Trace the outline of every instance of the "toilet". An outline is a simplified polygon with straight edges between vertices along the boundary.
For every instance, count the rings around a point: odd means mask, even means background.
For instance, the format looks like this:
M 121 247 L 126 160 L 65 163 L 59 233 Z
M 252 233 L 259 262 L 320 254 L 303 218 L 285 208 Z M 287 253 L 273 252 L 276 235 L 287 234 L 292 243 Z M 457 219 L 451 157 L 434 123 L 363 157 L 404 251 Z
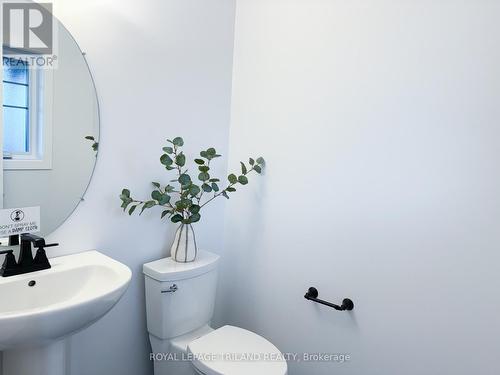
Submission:
M 281 352 L 270 342 L 258 334 L 245 329 L 228 325 L 213 330 L 210 325 L 214 309 L 217 281 L 218 255 L 205 251 L 199 251 L 198 256 L 194 262 L 186 263 L 175 262 L 170 257 L 144 264 L 147 324 L 152 349 L 151 358 L 154 362 L 154 375 L 191 375 L 195 374 L 214 375 L 287 375 L 287 364 Z

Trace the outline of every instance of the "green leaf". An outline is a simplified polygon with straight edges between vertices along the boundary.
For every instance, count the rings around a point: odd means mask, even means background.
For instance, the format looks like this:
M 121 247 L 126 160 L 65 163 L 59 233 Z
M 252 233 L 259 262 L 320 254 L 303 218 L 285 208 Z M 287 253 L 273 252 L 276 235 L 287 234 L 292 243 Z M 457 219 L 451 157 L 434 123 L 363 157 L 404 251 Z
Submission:
M 161 219 L 162 219 L 168 214 L 172 212 L 169 210 L 164 210 L 161 215 Z
M 191 177 L 189 175 L 185 174 L 181 174 L 178 179 L 178 181 L 181 185 L 182 186 L 186 186 L 190 184 L 191 184 Z
M 95 141 L 95 138 L 92 136 L 85 136 L 85 139 Z
M 204 165 L 205 163 L 205 161 L 201 159 L 194 159 L 195 163 L 200 165 Z
M 198 175 L 198 179 L 201 181 L 206 181 L 210 179 L 210 175 L 208 173 L 204 172 L 203 172 Z
M 159 199 L 159 203 L 160 205 L 164 205 L 170 202 L 171 197 L 167 194 L 163 194 L 160 200 Z
M 221 155 L 217 155 L 215 148 L 211 147 L 205 151 L 200 152 L 200 155 L 205 158 L 209 160 L 210 160 L 216 157 L 220 156 Z
M 184 143 L 183 138 L 179 137 L 177 137 L 173 139 L 172 142 L 175 146 L 179 146 L 180 147 L 184 145 Z
M 255 171 L 259 174 L 263 171 L 262 170 L 260 166 L 258 165 L 256 165 L 253 167 Z
M 236 190 L 236 188 L 232 187 L 228 187 L 227 186 L 226 191 L 231 192 L 235 192 Z
M 151 193 L 151 198 L 157 201 L 160 201 L 162 199 L 163 195 L 162 193 L 156 190 Z
M 199 212 L 201 208 L 199 205 L 191 205 L 188 210 L 193 214 L 195 214 Z
M 169 155 L 165 154 L 163 154 L 160 158 L 161 165 L 162 164 L 166 166 L 171 166 L 173 164 L 173 160 L 172 159 Z
M 132 199 L 128 198 L 124 198 L 123 200 L 122 198 L 122 203 L 120 207 L 125 211 L 130 203 L 132 203 Z
M 165 188 L 165 192 L 170 193 L 174 191 L 175 190 L 173 186 L 169 185 L 168 184 Z
M 248 178 L 246 176 L 242 175 L 241 174 L 238 178 L 238 182 L 243 185 L 246 185 L 248 182 Z
M 212 183 L 211 186 L 213 190 L 213 191 L 217 192 L 219 191 L 219 187 L 216 183 Z
M 194 184 L 192 184 L 189 189 L 189 194 L 193 196 L 195 196 L 200 193 L 201 190 L 200 187 Z
M 224 191 L 222 193 L 222 197 L 223 195 L 226 199 L 230 199 L 229 198 L 228 194 Z
M 161 185 L 157 182 L 152 182 L 152 185 L 159 189 Z
M 148 209 L 156 205 L 156 202 L 154 201 L 148 201 L 144 203 L 140 213 L 140 215 L 147 209 Z
M 129 215 L 132 215 L 135 210 L 136 209 L 138 205 L 133 205 L 132 207 L 131 205 L 129 212 L 128 211 Z
M 119 196 L 120 200 L 124 201 L 129 200 L 130 200 L 130 198 L 122 194 Z
M 171 219 L 172 222 L 175 223 L 179 222 L 183 220 L 183 216 L 179 214 L 176 214 L 172 216 Z
M 205 183 L 202 186 L 203 191 L 209 193 L 213 190 L 212 189 L 211 186 Z
M 199 166 L 198 169 L 202 172 L 207 172 L 211 169 L 207 166 L 203 165 L 204 166 Z
M 185 155 L 182 152 L 176 156 L 175 161 L 175 162 L 178 166 L 183 167 L 185 165 L 186 159 Z
M 236 175 L 232 174 L 231 173 L 228 177 L 229 182 L 233 184 L 238 182 L 238 179 Z
M 126 197 L 130 197 L 130 191 L 127 189 L 123 189 L 121 195 Z
M 256 162 L 258 163 L 256 164 L 263 165 L 261 166 L 265 165 L 265 161 L 262 157 L 258 157 L 260 158 L 257 158 Z
M 165 153 L 172 154 L 174 153 L 174 151 L 172 147 L 163 147 L 162 149 Z
M 146 201 L 144 204 L 144 205 L 146 208 L 150 208 L 154 207 L 157 203 L 155 201 L 151 200 L 150 201 Z
M 192 214 L 189 218 L 189 223 L 194 223 L 199 221 L 201 217 L 202 216 L 198 213 L 194 213 L 196 214 Z
M 247 169 L 244 163 L 242 162 L 240 162 L 241 166 L 242 174 L 245 175 L 247 174 Z
M 177 208 L 180 209 L 185 209 L 192 205 L 192 199 L 182 198 L 175 203 Z
M 252 167 L 255 163 L 255 160 L 253 158 L 249 158 L 249 163 Z
M 208 181 L 213 182 L 219 182 L 221 181 L 217 178 L 212 178 Z

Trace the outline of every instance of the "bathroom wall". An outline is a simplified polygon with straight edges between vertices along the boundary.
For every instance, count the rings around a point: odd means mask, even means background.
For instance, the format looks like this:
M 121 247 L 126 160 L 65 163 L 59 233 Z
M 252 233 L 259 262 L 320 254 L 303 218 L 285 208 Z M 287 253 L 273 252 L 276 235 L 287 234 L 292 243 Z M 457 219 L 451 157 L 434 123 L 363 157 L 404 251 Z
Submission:
M 500 96 L 500 22 L 500 3 L 486 0 L 464 1 L 338 0 L 237 0 L 229 169 L 234 169 L 249 155 L 262 154 L 268 163 L 264 178 L 252 177 L 250 184 L 228 202 L 223 278 L 228 305 L 218 319 L 255 330 L 270 339 L 284 352 L 350 353 L 352 360 L 343 364 L 331 362 L 290 362 L 290 374 L 381 374 L 429 375 L 446 374 L 500 374 L 500 364 L 497 359 L 500 331 L 498 276 L 500 232 L 500 108 L 497 101 Z M 317 286 L 321 297 L 339 303 L 345 296 L 354 299 L 354 313 L 339 312 L 308 302 L 302 297 L 309 286 Z
M 128 265 L 133 270 L 133 278 L 129 289 L 117 306 L 99 322 L 75 336 L 71 341 L 71 375 L 95 375 L 114 374 L 135 375 L 152 375 L 152 364 L 149 360 L 150 349 L 146 329 L 142 264 L 166 256 L 169 243 L 173 237 L 174 226 L 160 219 L 160 211 L 147 212 L 140 217 L 129 217 L 121 212 L 118 196 L 123 187 L 129 187 L 136 196 L 148 197 L 151 181 L 169 182 L 170 177 L 160 165 L 159 156 L 167 138 L 179 135 L 185 138 L 186 152 L 193 155 L 202 148 L 216 146 L 221 154 L 227 155 L 230 100 L 234 12 L 234 2 L 226 0 L 148 0 L 144 1 L 116 0 L 57 0 L 54 5 L 55 13 L 73 35 L 85 52 L 95 78 L 101 107 L 101 139 L 99 156 L 93 180 L 83 202 L 67 222 L 50 236 L 48 240 L 62 243 L 59 249 L 51 249 L 52 256 L 90 249 L 96 249 Z M 197 225 L 197 238 L 203 247 L 218 252 L 222 247 L 222 225 L 223 201 L 206 211 L 203 225 Z M 225 170 L 225 160 L 219 160 L 218 173 L 222 175 Z

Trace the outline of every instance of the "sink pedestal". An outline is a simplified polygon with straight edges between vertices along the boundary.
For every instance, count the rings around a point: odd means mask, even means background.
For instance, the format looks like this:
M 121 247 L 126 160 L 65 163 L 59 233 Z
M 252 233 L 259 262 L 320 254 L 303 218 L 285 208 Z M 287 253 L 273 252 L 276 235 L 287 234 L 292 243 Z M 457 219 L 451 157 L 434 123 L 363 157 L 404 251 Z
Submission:
M 65 375 L 69 373 L 67 358 L 69 342 L 65 339 L 41 346 L 26 348 L 21 348 L 11 349 L 3 351 L 2 375 Z

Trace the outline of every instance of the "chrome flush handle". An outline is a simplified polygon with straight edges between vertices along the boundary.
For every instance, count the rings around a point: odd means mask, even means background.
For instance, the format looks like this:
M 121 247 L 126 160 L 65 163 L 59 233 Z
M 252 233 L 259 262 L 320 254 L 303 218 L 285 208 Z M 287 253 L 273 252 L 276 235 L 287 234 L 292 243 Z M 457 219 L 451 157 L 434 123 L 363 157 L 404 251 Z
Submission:
M 176 284 L 174 284 L 170 286 L 168 290 L 162 290 L 161 293 L 172 293 L 177 291 L 178 287 Z

